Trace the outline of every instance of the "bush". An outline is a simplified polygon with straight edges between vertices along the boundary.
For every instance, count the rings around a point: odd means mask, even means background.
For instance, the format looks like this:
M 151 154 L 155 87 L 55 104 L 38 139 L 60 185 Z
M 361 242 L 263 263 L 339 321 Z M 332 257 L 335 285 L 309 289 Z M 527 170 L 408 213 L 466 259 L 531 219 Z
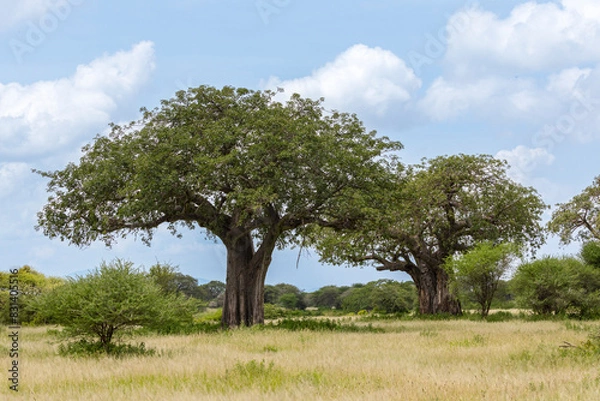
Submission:
M 585 264 L 576 258 L 565 258 L 546 257 L 539 260 L 519 266 L 511 283 L 520 307 L 530 309 L 537 315 L 567 315 L 582 318 L 588 318 L 600 315 L 600 270 Z
M 175 331 L 192 322 L 194 306 L 188 299 L 174 294 L 167 294 L 149 277 L 143 272 L 134 268 L 132 263 L 118 260 L 109 264 L 103 263 L 95 271 L 84 277 L 69 280 L 66 284 L 36 298 L 30 307 L 50 322 L 63 326 L 66 335 L 72 339 L 85 340 L 86 346 L 98 342 L 107 354 L 111 352 L 115 336 L 139 327 L 161 330 Z
M 374 327 L 370 324 L 365 326 L 359 326 L 355 324 L 342 324 L 336 321 L 328 319 L 284 319 L 276 323 L 269 323 L 264 325 L 263 328 L 278 329 L 282 329 L 292 331 L 301 331 L 305 330 L 312 331 L 328 331 L 351 332 L 383 332 L 383 329 Z
M 106 354 L 116 357 L 135 356 L 152 356 L 156 354 L 156 351 L 152 349 L 146 349 L 145 344 L 142 342 L 136 345 L 126 344 L 110 344 L 107 348 L 100 341 L 92 342 L 85 339 L 82 339 L 78 341 L 59 345 L 59 354 L 62 356 L 79 356 L 83 357 L 90 356 L 100 356 Z
M 11 324 L 12 320 L 10 316 L 11 298 L 10 287 L 15 284 L 18 288 L 17 306 L 19 307 L 18 313 L 18 322 L 21 324 L 29 324 L 44 323 L 42 318 L 37 316 L 36 312 L 27 307 L 29 303 L 39 295 L 47 292 L 64 283 L 64 280 L 56 277 L 47 277 L 43 274 L 38 272 L 29 266 L 25 265 L 18 269 L 16 275 L 17 283 L 11 283 L 12 274 L 8 272 L 0 272 L 0 323 L 7 324 Z
M 596 268 L 600 268 L 600 241 L 591 241 L 584 244 L 581 251 L 581 256 L 585 263 Z

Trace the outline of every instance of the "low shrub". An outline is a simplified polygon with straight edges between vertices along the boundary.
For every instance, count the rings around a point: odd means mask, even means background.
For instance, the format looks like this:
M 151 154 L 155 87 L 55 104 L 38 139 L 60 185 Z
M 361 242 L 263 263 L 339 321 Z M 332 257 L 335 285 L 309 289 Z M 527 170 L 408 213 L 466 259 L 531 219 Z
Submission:
M 270 329 L 282 329 L 292 331 L 301 331 L 305 330 L 310 331 L 326 331 L 349 332 L 383 332 L 383 329 L 374 327 L 371 324 L 362 326 L 353 323 L 347 324 L 342 324 L 330 319 L 284 319 L 276 323 L 269 323 L 260 327 Z
M 144 342 L 135 345 L 129 344 L 118 344 L 112 343 L 105 345 L 98 341 L 90 341 L 86 339 L 81 339 L 80 341 L 60 344 L 58 349 L 59 355 L 64 356 L 85 357 L 94 356 L 99 357 L 105 355 L 118 358 L 130 356 L 152 356 L 156 354 L 155 349 L 147 349 Z

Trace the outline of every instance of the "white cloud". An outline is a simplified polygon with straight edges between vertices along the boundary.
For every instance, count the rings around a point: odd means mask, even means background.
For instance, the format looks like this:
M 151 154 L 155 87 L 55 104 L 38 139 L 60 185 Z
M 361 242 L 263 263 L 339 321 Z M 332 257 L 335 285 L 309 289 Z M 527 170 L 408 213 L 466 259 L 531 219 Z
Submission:
M 448 36 L 444 74 L 433 81 L 422 99 L 418 100 L 418 110 L 429 119 L 442 121 L 468 115 L 492 122 L 527 123 L 530 129 L 542 132 L 535 135 L 534 147 L 547 146 L 548 142 L 556 143 L 568 136 L 581 141 L 587 141 L 598 136 L 597 126 L 600 104 L 600 48 L 596 44 L 600 39 L 600 2 L 593 0 L 563 0 L 559 2 L 536 3 L 531 1 L 515 6 L 506 18 L 474 6 L 449 18 L 446 28 Z M 538 140 L 541 135 L 545 140 Z
M 80 65 L 73 76 L 52 81 L 40 81 L 27 86 L 18 83 L 0 84 L 0 154 L 21 155 L 42 154 L 59 148 L 84 135 L 90 135 L 89 129 L 97 129 L 109 122 L 111 112 L 124 97 L 131 94 L 145 82 L 154 68 L 154 51 L 152 42 L 142 42 L 137 44 L 129 51 L 123 51 L 101 57 L 86 65 Z
M 421 86 L 421 82 L 412 69 L 408 67 L 404 61 L 389 51 L 378 47 L 373 48 L 360 44 L 353 46 L 337 56 L 335 60 L 316 70 L 310 76 L 284 81 L 272 76 L 264 86 L 268 88 L 283 87 L 287 94 L 298 93 L 305 97 L 316 98 L 325 97 L 327 106 L 340 110 L 356 112 L 361 111 L 383 116 L 393 104 L 402 104 L 411 100 L 413 92 Z
M 587 79 L 593 70 L 588 68 L 584 69 L 575 67 L 571 68 L 565 69 L 556 74 L 553 74 L 549 77 L 546 91 L 555 93 L 556 95 L 571 96 L 579 83 Z
M 13 0 L 0 0 L 0 9 L 2 9 L 2 13 L 0 13 L 0 31 L 6 30 L 23 21 L 43 15 L 52 5 L 52 2 L 48 0 L 21 0 L 17 1 Z
M 470 80 L 454 80 L 443 77 L 437 78 L 427 90 L 424 97 L 418 101 L 418 108 L 425 115 L 434 120 L 441 121 L 455 118 L 467 113 L 476 113 L 477 117 L 494 120 L 517 119 L 532 121 L 538 121 L 557 109 L 557 99 L 549 97 L 538 88 L 534 80 L 525 78 L 515 79 L 509 79 L 496 76 L 489 76 L 482 78 Z
M 495 156 L 495 158 L 507 161 L 509 165 L 508 174 L 510 178 L 520 183 L 525 184 L 531 179 L 531 174 L 537 169 L 542 166 L 549 166 L 554 162 L 555 157 L 545 149 L 541 148 L 530 148 L 520 145 L 511 150 L 500 150 Z
M 516 6 L 507 18 L 501 19 L 496 14 L 479 9 L 469 10 L 465 28 L 460 30 L 451 29 L 451 23 L 448 24 L 448 43 L 446 61 L 455 74 L 462 76 L 477 75 L 491 71 L 512 74 L 522 71 L 535 71 L 565 68 L 583 63 L 600 63 L 600 48 L 597 44 L 600 39 L 600 2 L 593 0 L 564 0 L 559 4 L 549 2 L 545 3 L 529 2 Z
M 420 100 L 419 105 L 422 111 L 435 120 L 446 120 L 457 116 L 470 109 L 475 105 L 486 101 L 500 90 L 501 86 L 501 82 L 495 79 L 486 79 L 470 83 L 460 83 L 450 82 L 442 77 L 436 79 L 428 89 L 424 98 Z
M 582 68 L 576 67 L 568 68 L 542 78 L 509 78 L 491 74 L 484 77 L 475 77 L 471 79 L 438 77 L 427 90 L 423 98 L 418 101 L 418 110 L 432 120 L 442 121 L 468 115 L 494 122 L 511 122 L 528 123 L 541 128 L 545 126 L 552 126 L 564 136 L 569 136 L 581 141 L 600 136 L 597 128 L 600 114 L 600 66 L 593 68 Z

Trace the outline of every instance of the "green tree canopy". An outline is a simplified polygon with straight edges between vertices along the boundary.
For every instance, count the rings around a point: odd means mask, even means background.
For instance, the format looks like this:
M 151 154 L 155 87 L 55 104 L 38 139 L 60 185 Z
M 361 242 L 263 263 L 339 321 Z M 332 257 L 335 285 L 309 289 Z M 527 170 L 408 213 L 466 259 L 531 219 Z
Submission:
M 311 294 L 311 306 L 321 307 L 326 308 L 341 308 L 341 297 L 342 292 L 348 289 L 347 287 L 339 287 L 330 285 L 321 288 L 317 290 Z
M 350 200 L 388 179 L 387 153 L 400 149 L 401 145 L 366 130 L 356 115 L 324 110 L 320 102 L 294 95 L 284 104 L 274 101 L 275 92 L 202 86 L 177 93 L 173 99 L 162 101 L 161 107 L 153 110 L 143 109 L 143 118 L 126 125 L 113 125 L 109 136 L 97 136 L 94 142 L 84 147 L 79 164 L 69 163 L 63 170 L 40 173 L 48 179 L 49 201 L 38 215 L 38 228 L 51 238 L 59 238 L 81 247 L 99 239 L 109 245 L 119 238 L 132 234 L 149 243 L 158 226 L 166 225 L 173 234 L 181 235 L 181 228 L 202 227 L 227 247 L 227 272 L 223 324 L 227 326 L 250 325 L 264 321 L 263 293 L 265 276 L 275 248 L 301 242 L 303 230 L 312 225 L 345 228 L 360 215 L 360 210 L 352 210 Z
M 199 287 L 201 294 L 203 300 L 207 301 L 211 301 L 218 302 L 218 299 L 224 295 L 226 288 L 226 284 L 220 281 L 213 280 L 209 282 L 198 286 Z
M 413 310 L 416 305 L 416 291 L 413 283 L 409 282 L 398 282 L 394 280 L 384 279 L 371 282 L 364 285 L 354 286 L 346 291 L 341 298 L 342 308 L 347 311 L 358 312 L 361 310 L 372 310 L 385 313 L 405 313 Z
M 204 294 L 202 290 L 199 287 L 198 280 L 193 277 L 184 274 L 178 271 L 178 267 L 167 264 L 163 264 L 157 263 L 150 268 L 148 273 L 161 288 L 167 293 L 184 294 L 185 296 L 202 299 Z
M 267 303 L 279 305 L 291 309 L 306 309 L 305 293 L 292 284 L 280 283 L 275 285 L 269 285 L 265 286 L 265 302 Z
M 546 207 L 535 189 L 522 186 L 507 177 L 507 163 L 485 155 L 461 155 L 436 157 L 399 171 L 392 187 L 382 187 L 378 192 L 370 194 L 370 200 L 363 208 L 367 216 L 360 226 L 336 231 L 327 229 L 319 231 L 316 242 L 324 261 L 340 264 L 347 263 L 355 265 L 372 263 L 380 270 L 403 271 L 411 276 L 419 292 L 420 313 L 460 313 L 460 306 L 449 290 L 448 276 L 443 267 L 445 261 L 450 255 L 467 252 L 480 241 L 511 242 L 539 247 L 543 241 L 542 228 L 540 224 L 541 214 Z
M 580 239 L 586 241 L 594 239 L 600 240 L 600 176 L 595 178 L 594 183 L 583 190 L 581 194 L 575 196 L 568 202 L 557 205 L 557 209 L 553 213 L 552 218 L 548 225 L 549 231 L 559 235 L 561 242 L 568 244 L 574 239 Z

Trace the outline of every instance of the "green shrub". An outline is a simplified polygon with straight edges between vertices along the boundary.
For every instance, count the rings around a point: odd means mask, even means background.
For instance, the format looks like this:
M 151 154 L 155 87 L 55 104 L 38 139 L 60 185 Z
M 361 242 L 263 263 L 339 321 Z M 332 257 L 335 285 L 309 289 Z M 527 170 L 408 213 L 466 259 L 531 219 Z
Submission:
M 79 357 L 96 356 L 109 355 L 114 357 L 137 356 L 152 356 L 156 354 L 156 351 L 152 349 L 146 349 L 144 341 L 136 345 L 126 344 L 118 344 L 110 343 L 107 348 L 105 345 L 98 341 L 93 342 L 86 339 L 81 339 L 81 340 L 74 342 L 60 344 L 58 349 L 61 356 L 72 356 Z
M 99 342 L 107 353 L 111 353 L 114 337 L 140 327 L 171 332 L 181 330 L 192 321 L 194 306 L 187 298 L 173 294 L 167 294 L 149 277 L 144 272 L 134 268 L 132 263 L 116 260 L 110 264 L 102 263 L 98 269 L 86 276 L 70 280 L 65 284 L 36 298 L 29 306 L 48 321 L 61 325 L 69 338 L 86 340 L 85 344 Z
M 350 332 L 383 332 L 382 328 L 376 328 L 371 325 L 361 326 L 354 324 L 342 324 L 336 321 L 329 319 L 284 319 L 276 323 L 269 323 L 264 325 L 264 328 L 271 329 L 282 329 L 292 331 L 301 331 L 305 330 L 310 331 L 327 331 Z
M 509 312 L 503 311 L 500 311 L 487 315 L 486 320 L 488 322 L 502 322 L 507 321 L 514 320 L 518 317 Z
M 584 263 L 578 259 L 565 257 L 561 258 L 547 257 L 519 266 L 515 275 L 511 282 L 518 303 L 521 307 L 532 310 L 536 315 L 561 315 L 582 318 L 592 318 L 600 315 L 600 270 Z

